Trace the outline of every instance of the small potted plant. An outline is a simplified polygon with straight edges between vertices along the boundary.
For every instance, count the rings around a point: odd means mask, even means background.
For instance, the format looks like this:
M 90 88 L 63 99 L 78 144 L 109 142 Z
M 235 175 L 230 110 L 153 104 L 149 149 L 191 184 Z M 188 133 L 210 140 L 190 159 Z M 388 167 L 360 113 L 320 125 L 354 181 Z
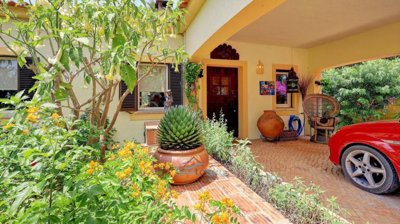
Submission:
M 194 182 L 202 176 L 209 163 L 209 157 L 201 142 L 201 130 L 200 119 L 197 113 L 184 106 L 179 106 L 177 107 L 173 107 L 166 111 L 165 115 L 161 120 L 158 128 L 157 139 L 159 146 L 155 154 L 155 158 L 161 163 L 171 162 L 178 172 L 173 178 L 173 184 L 186 184 Z

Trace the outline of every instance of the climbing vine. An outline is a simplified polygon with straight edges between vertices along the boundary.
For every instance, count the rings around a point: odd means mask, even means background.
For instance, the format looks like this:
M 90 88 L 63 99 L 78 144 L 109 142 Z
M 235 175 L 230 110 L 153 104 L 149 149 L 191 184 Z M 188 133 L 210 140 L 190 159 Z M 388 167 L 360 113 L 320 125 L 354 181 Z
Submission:
M 188 100 L 188 103 L 189 107 L 195 110 L 199 110 L 198 100 L 197 95 L 197 93 L 200 88 L 201 87 L 197 85 L 197 81 L 201 72 L 201 64 L 193 63 L 186 63 L 185 66 L 184 77 L 186 85 L 185 86 L 185 95 Z

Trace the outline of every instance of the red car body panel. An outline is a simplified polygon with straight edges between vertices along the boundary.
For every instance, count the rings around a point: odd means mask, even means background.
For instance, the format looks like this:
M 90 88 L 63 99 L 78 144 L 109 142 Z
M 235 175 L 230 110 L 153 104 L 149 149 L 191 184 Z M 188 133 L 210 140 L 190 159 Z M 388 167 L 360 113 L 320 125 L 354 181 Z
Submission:
M 387 142 L 388 140 L 400 142 L 400 121 L 380 121 L 378 122 L 369 122 L 346 126 L 342 128 L 331 137 L 329 141 L 330 153 L 329 159 L 336 165 L 340 165 L 341 156 L 344 150 L 353 145 L 365 145 L 374 148 L 386 156 L 390 160 L 396 171 L 399 178 L 400 170 L 400 144 L 392 144 Z

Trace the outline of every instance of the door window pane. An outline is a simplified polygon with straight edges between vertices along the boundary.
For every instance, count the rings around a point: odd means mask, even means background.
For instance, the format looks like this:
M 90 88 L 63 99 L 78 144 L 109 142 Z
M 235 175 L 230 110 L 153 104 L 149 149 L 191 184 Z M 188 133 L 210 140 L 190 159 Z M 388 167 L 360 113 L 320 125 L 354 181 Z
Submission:
M 140 67 L 140 71 L 139 78 L 147 74 L 149 74 L 141 80 L 138 86 L 139 102 L 139 109 L 154 108 L 163 108 L 165 100 L 165 93 L 167 89 L 167 65 L 157 65 L 155 66 L 142 64 Z

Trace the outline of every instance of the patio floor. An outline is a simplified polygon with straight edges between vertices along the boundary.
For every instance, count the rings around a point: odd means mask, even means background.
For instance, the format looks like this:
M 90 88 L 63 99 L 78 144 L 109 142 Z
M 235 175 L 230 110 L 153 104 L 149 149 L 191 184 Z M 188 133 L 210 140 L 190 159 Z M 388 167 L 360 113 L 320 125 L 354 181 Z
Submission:
M 239 222 L 241 223 L 268 224 L 266 223 L 283 224 L 290 223 L 285 217 L 270 204 L 268 203 L 254 192 L 219 163 L 213 159 L 210 159 L 210 164 L 204 175 L 196 182 L 188 185 L 174 186 L 172 188 L 180 193 L 177 202 L 178 205 L 184 205 L 193 207 L 193 206 L 197 201 L 198 194 L 205 191 L 209 191 L 213 199 L 220 200 L 225 197 L 231 198 L 240 209 L 243 215 L 243 216 L 239 218 Z
M 252 151 L 257 157 L 257 161 L 263 165 L 266 171 L 275 173 L 289 183 L 295 176 L 300 177 L 307 182 L 312 182 L 320 186 L 325 191 L 324 197 L 336 196 L 341 207 L 345 209 L 348 214 L 339 214 L 343 217 L 352 222 L 363 224 L 368 223 L 391 224 L 400 223 L 400 192 L 389 195 L 375 195 L 361 190 L 352 185 L 349 181 L 345 180 L 340 168 L 333 165 L 329 160 L 329 149 L 327 145 L 313 143 L 306 139 L 300 139 L 296 141 L 291 141 L 274 143 L 264 142 L 260 140 L 253 140 L 251 147 Z

